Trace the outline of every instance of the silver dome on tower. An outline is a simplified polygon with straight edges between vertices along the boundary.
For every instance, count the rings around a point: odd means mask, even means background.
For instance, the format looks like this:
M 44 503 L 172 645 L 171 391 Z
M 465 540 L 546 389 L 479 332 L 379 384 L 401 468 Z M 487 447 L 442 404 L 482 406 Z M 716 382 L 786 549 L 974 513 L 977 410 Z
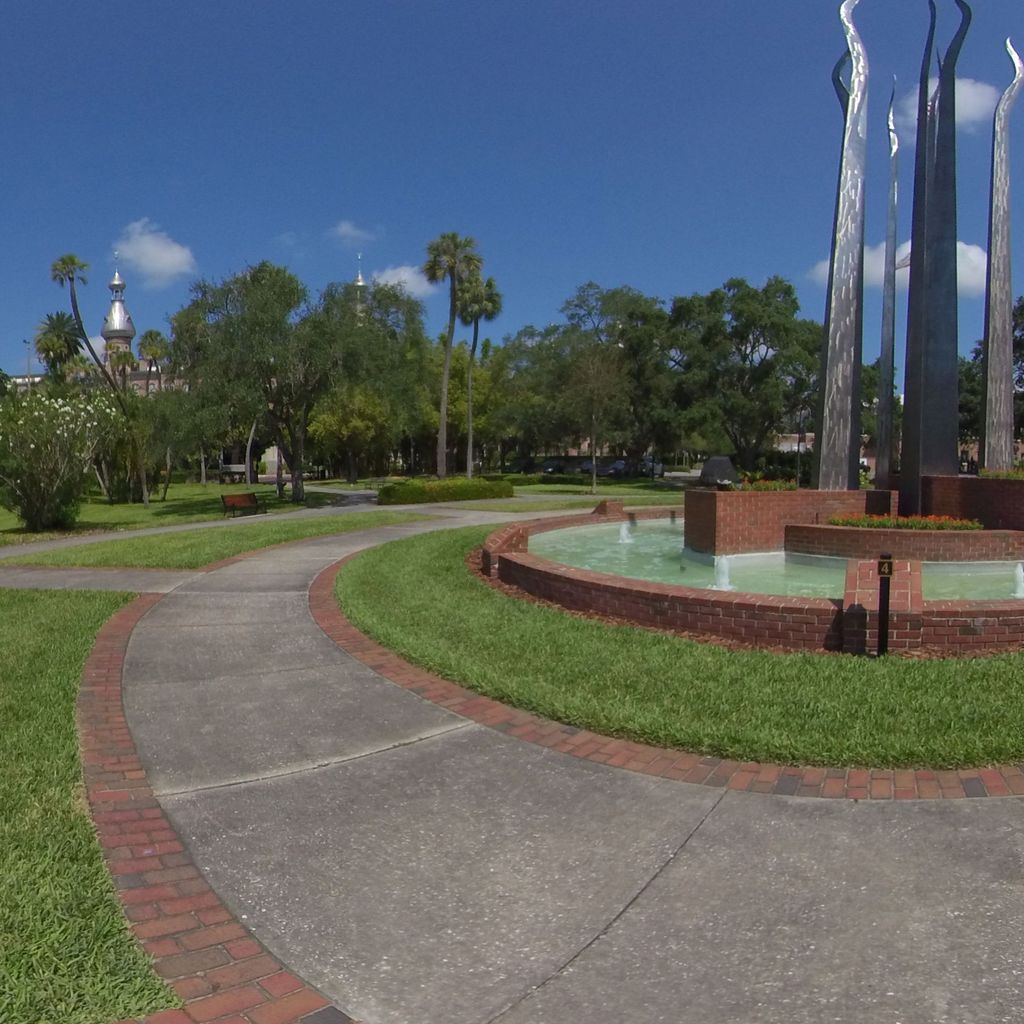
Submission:
M 124 347 L 129 347 L 136 333 L 135 327 L 130 314 L 124 304 L 124 295 L 125 283 L 116 269 L 114 275 L 108 286 L 112 294 L 111 306 L 105 319 L 101 334 L 108 344 L 120 344 Z

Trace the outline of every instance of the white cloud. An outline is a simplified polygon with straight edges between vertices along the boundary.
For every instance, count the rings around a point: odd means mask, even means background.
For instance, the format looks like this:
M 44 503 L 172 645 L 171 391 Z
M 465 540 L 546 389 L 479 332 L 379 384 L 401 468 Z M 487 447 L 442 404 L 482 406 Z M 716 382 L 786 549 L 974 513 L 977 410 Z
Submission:
M 958 293 L 963 296 L 976 297 L 984 294 L 986 286 L 987 256 L 986 250 L 979 246 L 957 241 Z M 885 247 L 884 242 L 874 246 L 866 246 L 864 252 L 864 282 L 866 287 L 881 288 L 883 284 Z M 811 280 L 824 287 L 828 284 L 829 260 L 818 261 L 807 274 Z M 896 278 L 897 290 L 904 291 L 908 288 L 909 266 L 897 270 Z M 897 267 L 909 257 L 910 242 L 906 241 L 897 247 L 896 257 Z
M 400 265 L 373 272 L 372 279 L 377 283 L 399 285 L 405 289 L 408 294 L 416 298 L 423 298 L 435 292 L 435 286 L 426 279 L 419 267 L 411 265 Z
M 351 247 L 376 240 L 378 236 L 377 232 L 358 227 L 353 221 L 345 219 L 339 222 L 335 227 L 331 229 L 330 234 L 341 240 L 344 245 Z
M 956 83 L 956 125 L 963 130 L 972 131 L 990 122 L 1001 93 L 995 86 L 968 78 L 957 78 Z M 901 141 L 913 143 L 915 138 L 918 98 L 918 90 L 916 88 L 897 101 L 894 114 Z M 929 90 L 934 91 L 938 79 L 930 79 Z
M 149 288 L 165 287 L 181 276 L 196 273 L 196 262 L 190 248 L 175 241 L 146 217 L 128 224 L 114 246 L 120 257 L 129 268 L 139 271 L 143 276 L 143 286 Z

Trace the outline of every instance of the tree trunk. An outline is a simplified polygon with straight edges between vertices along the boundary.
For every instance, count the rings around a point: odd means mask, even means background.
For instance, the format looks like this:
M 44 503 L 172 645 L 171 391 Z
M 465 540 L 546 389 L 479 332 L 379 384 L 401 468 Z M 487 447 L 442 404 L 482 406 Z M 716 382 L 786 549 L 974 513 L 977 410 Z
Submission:
M 304 418 L 300 418 L 291 431 L 292 450 L 290 462 L 292 491 L 291 496 L 291 502 L 297 504 L 304 504 L 304 488 L 303 471 L 305 432 L 305 425 Z
M 473 433 L 473 372 L 475 355 L 477 348 L 478 339 L 479 319 L 475 319 L 472 343 L 467 370 L 467 478 L 472 478 L 473 472 L 473 456 L 474 452 Z
M 141 441 L 136 445 L 133 439 L 132 446 L 135 450 L 137 472 L 141 491 L 141 496 L 144 507 L 149 508 L 149 492 L 147 482 L 147 472 L 145 462 L 145 454 Z
M 205 451 L 201 448 L 199 453 L 200 457 L 200 472 L 201 480 L 200 478 L 201 485 L 205 487 L 207 484 L 207 471 Z
M 437 476 L 443 480 L 447 475 L 447 416 L 450 367 L 456 315 L 456 280 L 453 274 L 450 279 L 450 298 L 449 319 L 445 344 L 440 403 L 437 451 Z
M 165 477 L 161 500 L 166 501 L 168 491 L 171 479 L 172 467 L 172 456 L 171 449 L 168 445 L 166 449 L 165 462 Z
M 592 416 L 591 436 L 590 441 L 591 461 L 592 465 L 591 470 L 591 494 L 596 494 L 597 488 L 597 448 L 596 441 L 597 425 L 596 416 Z
M 358 477 L 357 464 L 351 448 L 346 450 L 346 479 L 349 484 L 356 484 Z
M 251 427 L 247 441 L 245 457 L 246 461 L 245 482 L 250 485 L 254 483 L 252 469 L 252 448 L 254 441 L 257 422 L 258 421 L 254 420 Z
M 279 438 L 277 446 L 277 452 L 275 472 L 276 472 L 275 483 L 277 496 L 279 500 L 283 500 L 284 496 L 285 488 L 283 468 L 283 449 Z
M 102 494 L 104 498 L 110 501 L 110 498 L 107 485 L 101 472 L 98 464 L 94 462 L 94 471 Z

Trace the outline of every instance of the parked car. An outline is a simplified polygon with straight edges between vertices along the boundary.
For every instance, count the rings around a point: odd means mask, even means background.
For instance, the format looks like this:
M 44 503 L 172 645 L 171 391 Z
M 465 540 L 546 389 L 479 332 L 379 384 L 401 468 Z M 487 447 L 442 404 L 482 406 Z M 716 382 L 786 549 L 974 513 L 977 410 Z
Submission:
M 629 475 L 629 467 L 626 459 L 617 459 L 610 463 L 598 466 L 598 476 L 609 477 L 624 477 Z
M 644 456 L 640 461 L 638 473 L 643 476 L 652 477 L 664 477 L 665 472 L 663 463 L 655 460 L 649 456 Z
M 564 460 L 560 458 L 551 458 L 546 460 L 542 463 L 541 472 L 545 474 L 561 474 L 566 472 L 566 464 Z

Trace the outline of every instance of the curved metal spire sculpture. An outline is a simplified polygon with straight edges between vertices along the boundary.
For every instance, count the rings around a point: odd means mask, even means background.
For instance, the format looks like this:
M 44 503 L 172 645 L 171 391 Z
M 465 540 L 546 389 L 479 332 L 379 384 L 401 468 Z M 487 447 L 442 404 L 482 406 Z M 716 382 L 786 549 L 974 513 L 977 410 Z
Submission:
M 958 358 L 956 170 L 955 123 L 956 109 L 956 64 L 971 21 L 971 9 L 966 0 L 956 0 L 962 21 L 940 64 L 937 99 L 930 103 L 928 95 L 930 62 L 934 43 L 936 12 L 934 0 L 929 0 L 930 26 L 919 81 L 917 140 L 905 379 L 905 408 L 900 478 L 900 514 L 918 513 L 921 506 L 921 478 L 925 475 L 955 475 L 958 470 Z
M 1001 97 L 994 114 L 988 252 L 986 317 L 983 349 L 985 370 L 985 417 L 980 465 L 990 469 L 1005 470 L 1013 467 L 1013 424 L 1012 291 L 1010 240 L 1009 139 L 1008 125 L 1010 112 L 1024 80 L 1024 64 L 1008 37 L 1005 47 L 1014 67 L 1014 78 Z
M 841 71 L 845 58 L 837 65 L 832 77 L 844 111 L 844 130 L 827 296 L 818 469 L 818 487 L 827 490 L 856 489 L 859 485 L 859 383 L 862 346 L 863 300 L 864 183 L 866 158 L 868 61 L 865 50 L 853 21 L 853 12 L 860 0 L 843 0 L 838 11 L 846 38 L 851 70 L 849 89 L 842 86 Z
M 876 467 L 875 477 L 876 487 L 888 490 L 890 486 L 891 460 L 893 445 L 893 401 L 894 379 L 896 253 L 897 241 L 898 185 L 898 162 L 899 140 L 895 127 L 894 112 L 896 81 L 894 76 L 887 117 L 889 140 L 890 164 L 887 223 L 884 260 L 882 318 L 878 404 L 877 414 Z

